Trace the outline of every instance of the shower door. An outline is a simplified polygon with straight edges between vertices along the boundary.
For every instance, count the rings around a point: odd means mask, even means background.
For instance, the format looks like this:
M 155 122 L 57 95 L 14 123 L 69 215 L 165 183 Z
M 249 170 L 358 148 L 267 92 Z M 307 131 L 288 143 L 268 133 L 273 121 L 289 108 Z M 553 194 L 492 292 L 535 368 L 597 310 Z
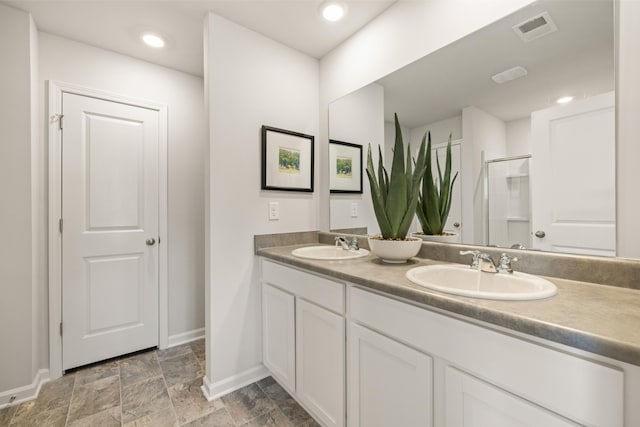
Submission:
M 530 194 L 529 187 L 530 155 L 490 160 L 485 163 L 485 179 L 487 195 L 486 199 L 487 203 L 486 225 L 487 229 L 487 244 L 502 247 L 531 247 L 531 223 Z

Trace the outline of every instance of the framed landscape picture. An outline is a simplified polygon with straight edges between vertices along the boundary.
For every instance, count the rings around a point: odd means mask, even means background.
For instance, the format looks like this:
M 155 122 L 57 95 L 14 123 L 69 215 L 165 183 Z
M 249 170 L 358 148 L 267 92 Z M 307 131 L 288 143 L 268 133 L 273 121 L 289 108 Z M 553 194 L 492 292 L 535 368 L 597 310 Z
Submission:
M 313 192 L 314 158 L 314 136 L 267 126 L 262 126 L 262 176 L 261 189 L 274 190 Z
M 362 182 L 363 178 L 362 159 L 362 145 L 334 140 L 330 140 L 329 147 L 329 157 L 330 193 L 363 193 Z

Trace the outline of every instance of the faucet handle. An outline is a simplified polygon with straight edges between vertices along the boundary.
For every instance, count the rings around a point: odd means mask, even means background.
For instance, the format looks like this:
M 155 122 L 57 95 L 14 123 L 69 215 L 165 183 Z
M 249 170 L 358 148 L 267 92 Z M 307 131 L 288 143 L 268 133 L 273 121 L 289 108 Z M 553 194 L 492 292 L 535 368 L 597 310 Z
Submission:
M 351 242 L 350 245 L 349 245 L 352 250 L 358 251 L 359 249 L 358 241 L 357 237 L 353 237 Z
M 479 261 L 481 253 L 479 250 L 462 250 L 458 253 L 461 255 L 472 255 L 473 257 L 472 262 L 470 266 L 473 269 L 477 269 L 479 264 Z
M 518 258 L 514 256 L 509 255 L 505 253 L 502 253 L 499 262 L 498 269 L 497 267 L 498 272 L 514 273 L 512 268 L 511 263 L 514 262 L 518 261 Z
M 335 237 L 335 245 L 338 246 L 342 247 L 342 249 L 347 250 L 355 250 L 355 251 L 359 250 L 358 241 L 359 240 L 355 237 L 350 241 L 349 239 L 344 236 L 339 236 Z

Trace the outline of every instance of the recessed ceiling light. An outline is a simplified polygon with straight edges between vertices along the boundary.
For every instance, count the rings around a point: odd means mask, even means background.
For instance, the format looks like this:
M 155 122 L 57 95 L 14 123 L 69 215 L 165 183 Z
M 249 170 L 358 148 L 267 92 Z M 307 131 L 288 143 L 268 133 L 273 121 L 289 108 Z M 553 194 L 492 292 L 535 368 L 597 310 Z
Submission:
M 340 20 L 344 15 L 344 9 L 341 5 L 334 3 L 328 3 L 323 7 L 322 12 L 323 17 L 327 20 L 333 22 Z
M 164 39 L 157 35 L 149 33 L 145 33 L 144 35 L 143 33 L 142 39 L 147 45 L 156 48 L 161 48 L 165 46 L 165 42 Z
M 575 98 L 572 96 L 566 96 L 559 98 L 555 101 L 559 104 L 565 104 L 570 102 Z

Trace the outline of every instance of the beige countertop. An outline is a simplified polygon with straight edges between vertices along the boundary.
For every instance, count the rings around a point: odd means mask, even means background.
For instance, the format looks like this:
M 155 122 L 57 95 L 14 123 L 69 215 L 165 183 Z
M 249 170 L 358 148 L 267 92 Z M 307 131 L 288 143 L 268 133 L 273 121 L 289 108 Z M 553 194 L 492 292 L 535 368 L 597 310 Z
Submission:
M 430 307 L 474 319 L 628 363 L 640 366 L 640 291 L 637 290 L 548 277 L 558 288 L 557 295 L 543 300 L 521 301 L 504 301 L 470 298 L 447 294 L 427 289 L 414 284 L 405 278 L 405 273 L 411 268 L 422 265 L 441 264 L 445 262 L 419 258 L 414 258 L 406 264 L 383 264 L 374 254 L 360 259 L 344 261 L 326 261 L 301 259 L 290 254 L 293 249 L 314 244 L 302 244 L 258 249 L 256 253 L 263 257 L 379 291 Z

